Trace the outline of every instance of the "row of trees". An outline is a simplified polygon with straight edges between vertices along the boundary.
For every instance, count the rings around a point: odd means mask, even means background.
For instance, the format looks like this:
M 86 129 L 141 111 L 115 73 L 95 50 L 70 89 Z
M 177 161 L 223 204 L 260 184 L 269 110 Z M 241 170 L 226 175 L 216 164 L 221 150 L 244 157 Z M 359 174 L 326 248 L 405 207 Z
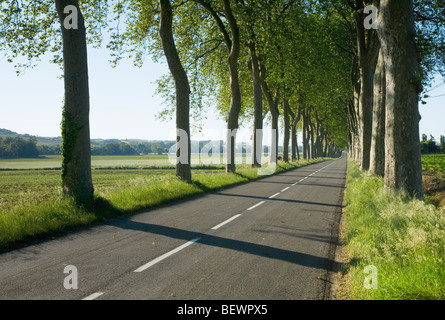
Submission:
M 445 136 L 441 134 L 439 142 L 436 142 L 435 138 L 431 135 L 429 140 L 426 134 L 422 134 L 421 145 L 421 152 L 422 154 L 441 153 L 445 153 Z
M 425 0 L 405 1 L 383 0 L 372 2 L 379 10 L 376 29 L 365 29 L 363 25 L 365 17 L 364 8 L 369 1 L 357 0 L 346 0 L 355 23 L 356 47 L 354 54 L 354 63 L 351 75 L 354 92 L 348 111 L 349 127 L 349 149 L 351 156 L 359 162 L 361 169 L 384 177 L 386 187 L 405 190 L 411 196 L 423 199 L 421 159 L 421 151 L 419 139 L 419 126 L 420 116 L 418 106 L 422 93 L 430 82 L 430 78 L 435 71 L 444 73 L 445 5 L 444 1 Z
M 37 140 L 34 136 L 27 139 L 24 139 L 20 137 L 9 137 L 1 138 L 0 136 L 0 159 L 11 158 L 34 158 L 39 155 L 39 151 L 37 147 Z
M 338 0 L 329 2 L 294 0 L 194 0 L 187 1 L 151 0 L 107 1 L 47 0 L 10 2 L 0 9 L 0 45 L 5 51 L 9 61 L 16 61 L 21 54 L 33 61 L 49 50 L 56 53 L 53 61 L 63 63 L 65 88 L 62 131 L 63 143 L 63 191 L 70 195 L 92 195 L 94 191 L 91 176 L 89 125 L 89 97 L 87 57 L 87 41 L 100 46 L 103 30 L 110 30 L 111 41 L 107 45 L 116 64 L 123 58 L 133 59 L 140 66 L 146 57 L 158 60 L 166 58 L 171 74 L 159 79 L 158 92 L 166 99 L 167 106 L 160 116 L 175 118 L 178 131 L 176 175 L 185 180 L 191 180 L 190 153 L 190 119 L 200 120 L 202 108 L 215 107 L 226 119 L 227 172 L 235 172 L 236 131 L 242 123 L 252 123 L 253 164 L 261 167 L 263 128 L 267 121 L 271 126 L 270 162 L 276 162 L 278 155 L 278 140 L 283 139 L 283 161 L 296 160 L 299 156 L 296 140 L 298 129 L 302 132 L 303 149 L 302 157 L 307 158 L 338 154 L 349 145 L 350 152 L 361 164 L 362 169 L 369 170 L 373 159 L 385 159 L 385 182 L 389 187 L 403 188 L 413 195 L 422 196 L 419 187 L 420 149 L 418 135 L 418 99 L 422 83 L 428 81 L 428 72 L 438 65 L 436 55 L 444 48 L 431 41 L 443 38 L 443 30 L 433 27 L 442 23 L 443 2 L 431 0 L 404 1 L 384 0 L 372 2 L 379 8 L 378 30 L 365 30 L 365 0 Z M 422 29 L 415 29 L 414 14 L 425 23 Z M 383 156 L 381 146 L 374 145 L 383 135 L 385 144 Z M 382 115 L 386 116 L 386 124 L 382 125 Z M 280 125 L 284 134 L 278 137 Z

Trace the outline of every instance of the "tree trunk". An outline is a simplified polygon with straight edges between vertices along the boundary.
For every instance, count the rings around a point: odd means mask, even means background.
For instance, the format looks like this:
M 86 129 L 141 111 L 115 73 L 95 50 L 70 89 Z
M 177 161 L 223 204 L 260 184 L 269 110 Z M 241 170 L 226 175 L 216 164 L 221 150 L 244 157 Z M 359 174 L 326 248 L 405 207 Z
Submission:
M 370 164 L 369 173 L 384 177 L 385 165 L 385 111 L 386 89 L 386 82 L 384 61 L 382 56 L 379 56 L 375 73 L 374 86 L 373 118 L 373 122 L 372 137 L 370 155 Z
M 314 138 L 315 130 L 314 125 L 311 118 L 311 116 L 309 113 L 308 121 L 308 125 L 310 129 L 309 133 L 310 145 L 309 143 L 310 147 L 309 157 L 310 159 L 314 159 L 315 157 L 315 143 Z
M 173 37 L 172 23 L 173 17 L 172 8 L 169 0 L 160 0 L 160 10 L 161 8 L 159 34 L 164 52 L 172 75 L 175 83 L 176 95 L 176 111 L 177 147 L 176 176 L 187 181 L 191 181 L 191 168 L 190 127 L 189 115 L 190 113 L 190 89 L 188 77 L 181 63 Z
M 299 159 L 298 141 L 297 138 L 297 127 L 299 120 L 300 122 L 301 114 L 301 107 L 298 107 L 297 112 L 295 115 L 290 109 L 291 116 L 292 116 L 291 137 L 291 157 L 292 161 L 300 160 Z
M 309 159 L 309 155 L 308 130 L 308 112 L 306 108 L 305 108 L 302 113 L 303 125 L 302 132 L 303 130 L 303 158 L 305 159 Z
M 419 129 L 420 117 L 418 107 L 418 95 L 422 92 L 422 88 L 419 77 L 419 56 L 416 48 L 413 4 L 412 0 L 399 1 L 391 0 L 381 0 L 378 24 L 378 30 L 382 46 L 386 75 L 386 124 L 385 147 L 385 187 L 405 190 L 409 196 L 423 199 L 422 176 Z
M 354 137 L 354 147 L 355 151 L 354 158 L 357 162 L 361 162 L 361 156 L 360 141 L 359 136 L 360 138 L 360 133 L 361 127 L 360 122 L 359 111 L 360 91 L 360 85 L 357 85 L 354 89 L 354 102 L 353 106 L 355 111 L 356 119 L 356 125 L 357 123 L 356 129 L 356 133 Z
M 229 0 L 223 0 L 224 13 L 230 27 L 232 38 L 229 56 L 228 59 L 230 79 L 231 101 L 227 124 L 227 143 L 229 152 L 228 152 L 227 157 L 226 172 L 235 172 L 236 170 L 235 158 L 236 136 L 236 130 L 238 130 L 239 126 L 238 120 L 241 109 L 241 93 L 239 81 L 238 66 L 238 60 L 240 53 L 240 34 L 237 22 L 232 12 Z
M 65 92 L 62 122 L 62 183 L 63 193 L 80 200 L 86 197 L 92 197 L 94 190 L 91 172 L 91 156 L 89 114 L 90 107 L 89 102 L 89 91 L 86 34 L 84 19 L 76 0 L 55 0 L 58 17 L 62 27 L 64 74 L 64 86 Z M 64 20 L 66 17 L 64 10 L 67 5 L 75 6 L 77 13 L 77 29 L 67 29 L 64 25 Z
M 278 105 L 279 101 L 277 97 L 273 103 L 273 108 L 271 111 L 271 145 L 269 157 L 269 162 L 272 163 L 277 163 L 278 157 L 278 137 L 279 139 L 278 130 L 278 124 L 279 116 Z
M 359 134 L 360 156 L 360 166 L 361 170 L 369 170 L 371 141 L 372 135 L 372 113 L 373 91 L 373 83 L 375 64 L 380 46 L 377 34 L 374 29 L 366 30 L 364 26 L 364 18 L 365 20 L 364 10 L 365 0 L 357 0 L 354 5 L 350 0 L 348 2 L 354 12 L 357 36 L 358 56 L 358 62 L 360 70 L 360 83 L 361 87 L 360 91 L 359 108 L 358 117 L 359 115 Z
M 253 82 L 254 123 L 252 143 L 252 167 L 261 167 L 261 161 L 262 151 L 263 147 L 262 145 L 263 115 L 263 108 L 262 93 L 260 72 L 260 68 L 258 58 L 256 52 L 255 44 L 252 39 L 249 43 L 249 52 L 251 60 L 251 70 Z
M 290 129 L 290 124 L 289 109 L 290 111 L 289 103 L 288 99 L 283 99 L 283 123 L 284 127 L 283 144 L 283 161 L 288 162 L 289 162 L 289 145 L 290 135 L 289 137 Z
M 271 115 L 271 144 L 269 150 L 269 163 L 277 163 L 278 141 L 278 120 L 279 116 L 278 103 L 278 94 L 274 100 L 268 86 L 266 80 L 266 69 L 264 65 L 260 68 L 262 73 L 260 73 L 261 79 L 262 90 L 268 104 Z
M 360 124 L 360 135 L 359 137 L 361 154 L 360 165 L 361 170 L 369 170 L 370 155 L 370 151 L 372 134 L 372 115 L 373 93 L 373 87 L 374 67 L 366 63 L 362 65 L 361 72 L 361 90 L 359 106 Z

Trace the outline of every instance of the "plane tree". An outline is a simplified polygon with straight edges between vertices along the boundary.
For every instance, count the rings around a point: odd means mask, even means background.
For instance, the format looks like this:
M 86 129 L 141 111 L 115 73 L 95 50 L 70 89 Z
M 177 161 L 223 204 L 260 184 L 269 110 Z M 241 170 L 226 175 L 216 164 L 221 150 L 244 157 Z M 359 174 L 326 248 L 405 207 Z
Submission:
M 34 67 L 45 54 L 50 57 L 50 61 L 63 66 L 64 94 L 62 113 L 62 190 L 65 195 L 72 196 L 81 202 L 92 197 L 94 190 L 91 174 L 91 160 L 89 114 L 90 107 L 89 96 L 87 53 L 87 43 L 98 45 L 101 43 L 101 31 L 106 26 L 103 4 L 98 1 L 57 0 L 53 1 L 46 0 L 38 1 L 1 1 L 0 14 L 0 46 L 8 62 L 15 63 L 18 75 L 27 68 Z

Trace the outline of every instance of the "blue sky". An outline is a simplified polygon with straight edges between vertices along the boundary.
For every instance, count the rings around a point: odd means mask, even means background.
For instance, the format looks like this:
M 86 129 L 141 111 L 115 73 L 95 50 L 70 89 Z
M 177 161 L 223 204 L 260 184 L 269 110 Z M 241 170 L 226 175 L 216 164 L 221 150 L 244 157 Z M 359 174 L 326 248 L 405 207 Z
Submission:
M 131 61 L 124 61 L 114 69 L 108 64 L 108 52 L 103 49 L 93 49 L 89 48 L 89 75 L 91 111 L 90 118 L 91 138 L 102 138 L 162 140 L 174 140 L 174 121 L 162 122 L 156 119 L 156 114 L 162 109 L 160 97 L 154 95 L 156 85 L 154 83 L 161 75 L 168 72 L 166 64 L 155 64 L 148 59 L 142 68 L 134 67 Z M 59 66 L 48 63 L 49 59 L 44 57 L 37 67 L 27 70 L 22 76 L 16 76 L 13 64 L 9 64 L 4 58 L 0 58 L 0 128 L 10 129 L 19 133 L 50 137 L 60 136 L 61 109 L 63 94 L 63 81 L 57 77 L 62 74 Z M 445 135 L 445 96 L 427 99 L 428 104 L 419 106 L 422 119 L 420 126 L 420 133 L 432 134 L 438 141 L 440 135 Z M 208 119 L 204 124 L 204 132 L 212 131 L 215 136 L 210 138 L 223 138 L 225 122 L 217 117 L 214 110 L 208 110 Z M 445 84 L 429 93 L 431 97 L 445 95 Z M 443 78 L 437 83 L 444 83 Z M 244 132 L 248 132 L 248 128 L 244 128 Z

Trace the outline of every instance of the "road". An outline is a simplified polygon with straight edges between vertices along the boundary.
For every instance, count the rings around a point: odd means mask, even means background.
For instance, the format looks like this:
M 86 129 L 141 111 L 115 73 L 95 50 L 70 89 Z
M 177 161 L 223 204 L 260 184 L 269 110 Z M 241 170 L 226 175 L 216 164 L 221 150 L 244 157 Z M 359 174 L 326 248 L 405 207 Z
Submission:
M 0 299 L 112 300 L 141 299 L 167 300 L 172 299 L 199 300 L 272 300 L 329 299 L 332 275 L 338 266 L 334 258 L 341 212 L 342 197 L 346 178 L 346 156 L 340 159 L 327 161 L 261 179 L 256 181 L 182 201 L 153 210 L 113 220 L 107 223 L 91 227 L 48 241 L 0 254 Z

